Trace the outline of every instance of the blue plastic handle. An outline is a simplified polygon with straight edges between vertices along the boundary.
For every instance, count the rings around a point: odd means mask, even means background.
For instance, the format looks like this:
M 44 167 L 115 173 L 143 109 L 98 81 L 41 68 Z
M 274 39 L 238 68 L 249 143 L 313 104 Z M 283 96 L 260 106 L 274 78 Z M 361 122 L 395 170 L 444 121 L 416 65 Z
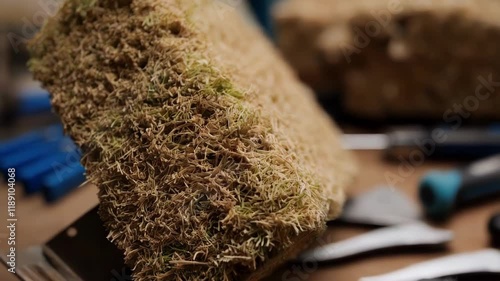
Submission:
M 42 190 L 43 180 L 46 175 L 51 173 L 61 166 L 68 165 L 72 165 L 77 158 L 73 157 L 72 153 L 64 152 L 61 152 L 50 155 L 49 157 L 39 159 L 17 170 L 17 174 L 19 181 L 23 183 L 25 188 L 25 193 L 30 194 L 38 192 Z
M 50 174 L 46 175 L 43 181 L 43 188 L 44 196 L 47 202 L 54 202 L 58 200 L 66 195 L 73 190 L 80 186 L 86 180 L 85 175 L 85 168 L 78 162 L 76 162 L 67 166 L 60 170 L 51 172 Z
M 49 93 L 43 90 L 39 89 L 26 91 L 19 95 L 17 107 L 17 115 L 22 116 L 31 115 L 44 112 L 51 112 L 51 104 L 50 97 Z
M 57 151 L 58 151 L 58 143 L 36 143 L 23 150 L 14 152 L 3 156 L 0 160 L 0 169 L 4 175 L 9 168 L 14 168 L 18 169 L 36 160 L 47 156 Z
M 40 130 L 30 132 L 4 142 L 0 142 L 0 157 L 13 152 L 27 149 L 31 145 L 38 142 L 46 142 L 55 140 L 63 138 L 63 130 L 62 125 L 57 125 L 53 125 Z

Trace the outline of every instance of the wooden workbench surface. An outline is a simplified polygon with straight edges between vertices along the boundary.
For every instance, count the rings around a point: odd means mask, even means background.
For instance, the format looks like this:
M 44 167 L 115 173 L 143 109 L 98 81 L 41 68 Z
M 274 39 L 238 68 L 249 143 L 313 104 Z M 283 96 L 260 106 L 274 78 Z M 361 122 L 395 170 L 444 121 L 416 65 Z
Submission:
M 269 279 L 275 281 L 345 281 L 357 280 L 363 276 L 378 275 L 429 259 L 444 256 L 448 254 L 479 250 L 489 246 L 489 239 L 486 228 L 487 222 L 491 215 L 500 210 L 500 203 L 497 199 L 477 206 L 473 206 L 459 212 L 448 222 L 437 226 L 451 229 L 455 234 L 455 238 L 446 251 L 402 253 L 368 257 L 317 270 L 311 273 L 305 273 L 283 276 L 282 272 Z M 97 204 L 96 189 L 92 184 L 81 188 L 57 204 L 53 205 L 46 205 L 40 197 L 23 197 L 20 193 L 17 197 L 17 205 L 18 223 L 17 236 L 18 248 L 41 244 Z M 417 201 L 417 184 L 419 179 L 427 170 L 435 168 L 449 168 L 454 167 L 456 163 L 436 163 L 428 160 L 408 175 L 402 175 L 398 174 L 399 162 L 394 163 L 382 161 L 380 152 L 371 151 L 355 152 L 360 168 L 360 174 L 355 183 L 347 192 L 352 197 L 377 185 L 386 185 L 385 175 L 389 172 L 401 176 L 405 179 L 399 184 L 399 188 Z M 369 229 L 350 226 L 337 225 L 330 228 L 325 238 L 331 241 L 338 241 L 368 231 Z M 5 206 L 7 189 L 2 186 L 0 190 L 1 209 L 0 214 L 0 250 L 6 250 L 5 236 L 8 230 L 3 226 L 6 222 L 6 210 Z M 4 281 L 17 280 L 0 267 L 0 280 Z

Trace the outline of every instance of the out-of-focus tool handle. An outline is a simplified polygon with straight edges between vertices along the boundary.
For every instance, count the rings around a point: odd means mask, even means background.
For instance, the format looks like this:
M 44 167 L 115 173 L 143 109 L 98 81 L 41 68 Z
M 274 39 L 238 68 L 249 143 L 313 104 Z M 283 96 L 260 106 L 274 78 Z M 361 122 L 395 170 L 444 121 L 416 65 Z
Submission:
M 34 90 L 30 90 L 23 93 L 18 97 L 17 104 L 16 114 L 19 116 L 23 116 L 36 114 L 44 112 L 50 112 L 51 108 L 51 104 L 50 100 L 49 93 L 43 90 L 36 89 Z
M 45 198 L 47 202 L 54 202 L 63 197 L 67 194 L 81 185 L 85 180 L 85 169 L 78 161 L 59 170 L 53 172 L 46 176 L 43 180 L 43 190 Z
M 421 200 L 425 208 L 427 215 L 435 219 L 444 219 L 448 217 L 456 206 L 464 203 L 494 195 L 500 193 L 500 154 L 486 159 L 475 162 L 462 169 L 447 171 L 434 171 L 429 173 L 421 180 L 419 193 Z
M 27 133 L 13 139 L 4 142 L 0 142 L 0 157 L 2 157 L 15 151 L 24 150 L 30 146 L 35 143 L 44 142 L 49 142 L 53 140 L 61 139 L 63 136 L 63 130 L 61 125 L 53 125 L 40 130 Z
M 412 157 L 411 154 L 422 154 L 426 157 L 447 159 L 452 158 L 474 160 L 500 154 L 500 130 L 498 126 L 491 126 L 482 128 L 463 128 L 455 130 L 442 128 L 437 128 L 430 130 L 424 128 L 402 129 L 394 129 L 388 133 L 388 145 L 386 151 L 387 155 L 392 158 L 405 157 Z

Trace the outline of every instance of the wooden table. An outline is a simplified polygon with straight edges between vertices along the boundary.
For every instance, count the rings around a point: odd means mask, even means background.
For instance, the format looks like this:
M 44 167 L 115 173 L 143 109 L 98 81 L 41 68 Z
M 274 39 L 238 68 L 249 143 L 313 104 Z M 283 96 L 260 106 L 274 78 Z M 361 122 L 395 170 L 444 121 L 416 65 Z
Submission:
M 420 252 L 387 254 L 362 258 L 326 268 L 319 269 L 306 278 L 302 278 L 296 275 L 290 275 L 283 279 L 283 273 L 278 273 L 268 281 L 297 281 L 301 280 L 316 281 L 353 281 L 365 276 L 370 276 L 382 274 L 397 270 L 415 263 L 422 262 L 434 258 L 442 257 L 451 254 L 479 250 L 489 247 L 489 236 L 487 230 L 487 224 L 490 217 L 496 212 L 500 211 L 500 203 L 498 199 L 458 211 L 449 221 L 443 224 L 436 224 L 435 226 L 452 230 L 456 236 L 446 251 Z M 360 173 L 355 183 L 346 193 L 353 196 L 360 194 L 377 185 L 383 185 L 387 182 L 385 177 L 386 173 L 393 173 L 397 175 L 400 163 L 383 161 L 380 152 L 368 151 L 360 151 L 356 153 L 360 168 Z M 417 184 L 422 176 L 430 169 L 448 169 L 456 166 L 456 163 L 438 163 L 427 160 L 422 166 L 418 167 L 400 184 L 399 188 L 418 203 Z M 371 229 L 349 226 L 342 226 L 338 225 L 330 228 L 325 236 L 325 240 L 333 242 L 348 238 L 370 230 Z
M 374 256 L 349 262 L 299 275 L 290 275 L 286 278 L 280 272 L 268 280 L 274 281 L 347 281 L 356 280 L 361 277 L 386 273 L 415 263 L 450 254 L 478 250 L 489 246 L 489 239 L 486 229 L 488 219 L 495 212 L 500 211 L 500 203 L 498 199 L 459 211 L 449 222 L 438 226 L 450 229 L 455 232 L 455 238 L 447 251 L 388 254 L 380 256 Z M 17 204 L 18 220 L 17 240 L 20 248 L 43 243 L 92 207 L 97 203 L 96 190 L 94 186 L 90 185 L 81 188 L 56 205 L 46 205 L 40 197 L 30 197 L 26 198 L 18 195 Z M 388 172 L 398 174 L 399 163 L 382 161 L 380 152 L 372 151 L 355 152 L 361 171 L 355 183 L 347 192 L 351 197 L 359 194 L 377 185 L 383 185 L 387 183 L 385 176 Z M 416 186 L 420 178 L 427 170 L 437 168 L 444 169 L 454 167 L 457 163 L 437 163 L 427 160 L 423 165 L 416 167 L 414 172 L 407 176 L 399 186 L 404 193 L 417 200 L 417 190 Z M 325 236 L 328 241 L 338 241 L 367 231 L 369 229 L 344 226 L 335 226 L 330 229 Z M 6 222 L 5 202 L 6 198 L 6 189 L 2 187 L 0 191 L 1 208 L 0 215 L 0 222 Z M 0 273 L 0 280 L 4 281 L 17 280 L 1 268 Z M 1 236 L 7 232 L 3 225 L 0 229 L 0 249 L 4 250 L 6 246 L 5 240 Z

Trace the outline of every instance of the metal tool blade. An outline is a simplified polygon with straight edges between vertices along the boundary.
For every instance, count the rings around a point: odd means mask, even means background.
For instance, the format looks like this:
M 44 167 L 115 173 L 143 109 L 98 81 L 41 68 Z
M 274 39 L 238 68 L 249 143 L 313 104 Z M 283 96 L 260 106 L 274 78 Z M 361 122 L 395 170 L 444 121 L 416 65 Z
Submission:
M 130 276 L 130 270 L 124 265 L 123 254 L 119 249 L 106 238 L 107 234 L 97 212 L 97 207 L 95 207 L 71 225 L 57 235 L 43 246 L 31 248 L 20 252 L 17 262 L 17 276 L 24 281 L 90 281 L 133 280 Z M 6 264 L 5 256 L 1 255 Z
M 498 273 L 500 278 L 500 251 L 493 249 L 487 249 L 475 252 L 454 255 L 425 262 L 413 265 L 391 273 L 377 276 L 360 278 L 360 281 L 408 281 L 431 280 L 436 280 L 448 276 L 455 276 L 463 274 L 478 273 Z M 498 279 L 488 279 L 491 280 L 500 280 Z
M 304 261 L 329 262 L 354 256 L 361 254 L 383 249 L 398 247 L 417 246 L 436 246 L 443 245 L 451 240 L 453 236 L 451 231 L 436 229 L 422 222 L 413 223 L 388 227 L 375 230 L 369 232 L 346 240 L 321 246 L 301 254 L 298 259 Z
M 342 145 L 344 149 L 353 150 L 383 150 L 389 148 L 389 137 L 385 134 L 345 134 L 341 136 Z
M 416 203 L 412 201 L 402 192 L 395 188 L 382 186 L 373 189 L 348 201 L 339 219 L 345 222 L 378 226 L 387 226 L 408 223 L 419 220 L 421 216 L 421 212 Z

